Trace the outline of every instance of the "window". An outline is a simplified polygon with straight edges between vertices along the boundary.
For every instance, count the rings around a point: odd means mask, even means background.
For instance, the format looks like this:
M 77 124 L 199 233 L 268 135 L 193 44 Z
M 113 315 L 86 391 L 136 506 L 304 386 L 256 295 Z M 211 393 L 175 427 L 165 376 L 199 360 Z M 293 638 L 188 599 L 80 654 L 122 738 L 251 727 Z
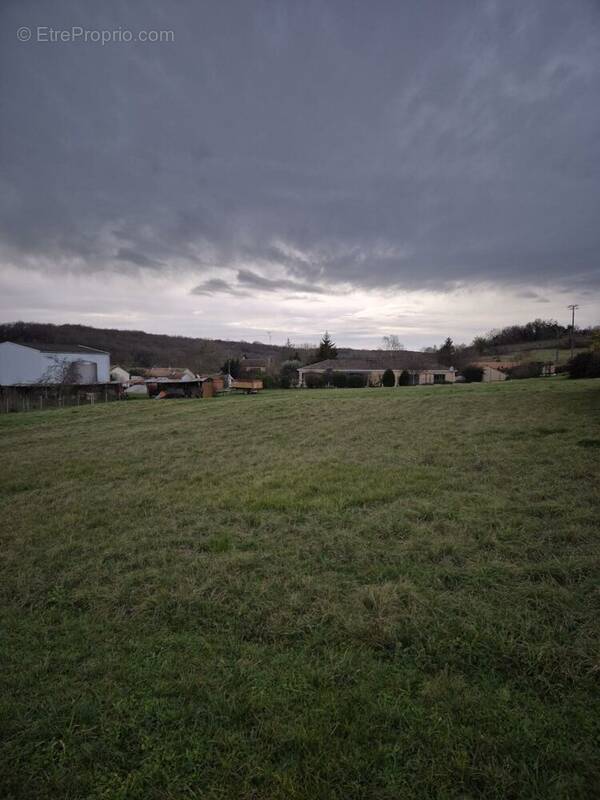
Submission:
M 445 373 L 434 373 L 434 384 L 438 384 L 445 383 L 446 381 L 446 377 Z

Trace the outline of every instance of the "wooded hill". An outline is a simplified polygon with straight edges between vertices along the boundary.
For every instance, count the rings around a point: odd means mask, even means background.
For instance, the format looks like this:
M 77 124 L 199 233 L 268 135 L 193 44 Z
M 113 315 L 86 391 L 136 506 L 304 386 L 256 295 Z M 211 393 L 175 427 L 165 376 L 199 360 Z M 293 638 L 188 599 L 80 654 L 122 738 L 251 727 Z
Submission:
M 258 342 L 232 341 L 146 333 L 142 331 L 95 328 L 90 326 L 69 324 L 57 325 L 41 323 L 17 322 L 0 324 L 0 341 L 7 340 L 23 343 L 79 344 L 111 352 L 111 363 L 129 367 L 173 366 L 189 368 L 195 372 L 218 370 L 228 358 L 240 358 L 245 355 L 250 358 L 271 358 L 278 362 L 287 357 L 287 349 Z
M 90 326 L 70 324 L 55 325 L 50 323 L 17 322 L 0 324 L 0 341 L 8 340 L 28 344 L 42 343 L 51 344 L 79 344 L 111 352 L 111 364 L 118 364 L 127 368 L 161 366 L 186 367 L 197 373 L 218 371 L 228 359 L 240 359 L 244 357 L 268 360 L 276 372 L 281 362 L 298 352 L 303 363 L 309 363 L 314 360 L 316 351 L 306 347 L 298 348 L 265 344 L 260 342 L 234 341 L 146 333 L 142 331 L 96 328 Z M 360 356 L 373 351 L 338 348 L 339 356 Z
M 68 344 L 81 344 L 110 352 L 111 362 L 128 368 L 159 366 L 187 367 L 197 373 L 218 371 L 228 359 L 254 358 L 269 361 L 273 372 L 278 372 L 280 363 L 298 353 L 302 362 L 306 364 L 316 360 L 316 350 L 305 347 L 271 345 L 259 342 L 235 341 L 147 333 L 142 331 L 96 328 L 83 325 L 22 322 L 0 324 L 0 341 L 8 340 L 25 343 Z M 556 348 L 566 351 L 561 361 L 568 358 L 569 330 L 552 320 L 536 320 L 528 324 L 491 331 L 485 336 L 476 337 L 471 345 L 452 346 L 447 359 L 448 363 L 458 367 L 485 356 L 512 357 L 516 360 L 555 360 Z M 362 357 L 382 351 L 337 347 L 339 357 Z M 593 329 L 576 329 L 574 344 L 578 348 L 588 346 Z M 427 349 L 431 353 L 443 354 L 443 347 Z M 532 351 L 540 348 L 539 357 Z

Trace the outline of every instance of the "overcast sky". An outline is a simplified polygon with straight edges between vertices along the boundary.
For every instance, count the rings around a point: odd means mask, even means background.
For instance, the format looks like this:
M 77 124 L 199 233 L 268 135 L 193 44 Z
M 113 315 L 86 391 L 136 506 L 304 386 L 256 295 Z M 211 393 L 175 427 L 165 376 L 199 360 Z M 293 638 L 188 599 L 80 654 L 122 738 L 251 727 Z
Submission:
M 580 324 L 600 322 L 600 6 L 599 0 L 393 0 L 389 2 L 338 0 L 212 0 L 120 2 L 3 0 L 0 9 L 0 319 L 67 322 L 236 339 L 313 341 L 327 327 L 339 344 L 367 346 L 394 332 L 411 348 L 438 342 L 448 334 L 463 342 L 490 328 L 543 316 L 567 321 L 567 303 L 580 302 Z M 137 36 L 161 30 L 173 41 L 141 42 Z M 67 33 L 74 41 L 50 41 L 49 27 Z M 94 42 L 100 31 L 111 32 L 114 41 Z

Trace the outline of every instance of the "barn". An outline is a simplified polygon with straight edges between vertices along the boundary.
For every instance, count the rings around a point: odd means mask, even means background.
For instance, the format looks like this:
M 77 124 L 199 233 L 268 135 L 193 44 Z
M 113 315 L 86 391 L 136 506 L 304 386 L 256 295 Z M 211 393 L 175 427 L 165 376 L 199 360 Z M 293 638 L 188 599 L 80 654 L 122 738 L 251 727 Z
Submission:
M 65 345 L 27 344 L 5 341 L 0 344 L 0 386 L 31 384 L 87 384 L 108 383 L 110 379 L 110 356 L 108 352 L 80 345 Z

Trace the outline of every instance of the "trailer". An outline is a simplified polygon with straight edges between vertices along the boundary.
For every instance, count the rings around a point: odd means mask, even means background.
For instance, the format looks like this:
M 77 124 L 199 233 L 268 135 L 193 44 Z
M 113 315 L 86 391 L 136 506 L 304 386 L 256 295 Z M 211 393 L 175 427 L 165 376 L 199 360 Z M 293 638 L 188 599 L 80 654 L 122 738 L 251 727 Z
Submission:
M 231 390 L 240 391 L 249 394 L 256 394 L 258 391 L 263 389 L 263 382 L 259 379 L 234 379 L 231 384 Z

